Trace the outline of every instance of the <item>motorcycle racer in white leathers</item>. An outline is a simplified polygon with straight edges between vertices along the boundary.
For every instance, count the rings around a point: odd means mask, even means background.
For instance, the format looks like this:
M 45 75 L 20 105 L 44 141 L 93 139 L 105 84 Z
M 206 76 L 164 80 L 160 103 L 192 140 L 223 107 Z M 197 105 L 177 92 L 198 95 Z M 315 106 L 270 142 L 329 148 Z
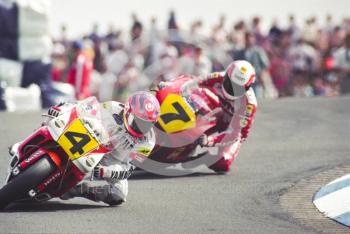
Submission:
M 132 173 L 134 166 L 130 163 L 133 157 L 142 156 L 148 156 L 152 150 L 155 144 L 155 135 L 152 126 L 158 119 L 160 110 L 158 101 L 152 94 L 145 92 L 137 92 L 129 97 L 125 105 L 115 101 L 106 102 L 101 104 L 102 108 L 110 112 L 114 120 L 118 130 L 113 137 L 114 141 L 118 142 L 113 151 L 104 156 L 98 165 L 94 168 L 93 175 L 89 176 L 95 180 L 103 180 L 108 183 L 104 185 L 95 185 L 95 183 L 85 180 L 81 183 L 60 197 L 65 200 L 77 197 L 83 197 L 96 202 L 102 201 L 110 205 L 118 205 L 126 201 L 128 190 L 128 183 L 127 179 Z M 72 103 L 65 103 L 51 107 L 48 111 L 49 118 L 53 118 L 71 110 L 76 105 Z M 10 153 L 16 152 L 16 144 L 10 149 Z

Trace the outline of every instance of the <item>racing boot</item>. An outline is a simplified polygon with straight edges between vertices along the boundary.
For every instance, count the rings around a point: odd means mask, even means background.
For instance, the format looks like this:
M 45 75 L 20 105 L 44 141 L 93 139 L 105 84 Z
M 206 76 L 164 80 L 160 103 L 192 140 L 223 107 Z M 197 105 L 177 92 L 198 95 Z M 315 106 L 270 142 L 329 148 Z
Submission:
M 75 197 L 81 197 L 86 198 L 90 200 L 98 202 L 101 201 L 111 206 L 119 205 L 126 202 L 127 189 L 123 183 L 127 183 L 126 179 L 125 181 L 119 181 L 114 184 L 109 184 L 101 186 L 93 186 L 86 182 L 81 183 L 64 194 L 60 197 L 62 200 L 66 200 L 71 199 Z

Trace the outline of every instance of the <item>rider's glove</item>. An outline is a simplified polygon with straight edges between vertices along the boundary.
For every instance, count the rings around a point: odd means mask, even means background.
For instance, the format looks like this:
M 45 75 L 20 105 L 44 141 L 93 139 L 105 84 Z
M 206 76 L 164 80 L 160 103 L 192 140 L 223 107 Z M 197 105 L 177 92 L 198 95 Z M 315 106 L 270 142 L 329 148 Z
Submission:
M 104 168 L 102 166 L 98 165 L 94 168 L 93 173 L 94 178 L 100 179 L 104 178 Z
M 95 178 L 102 179 L 122 180 L 126 179 L 130 177 L 134 169 L 134 168 L 132 165 L 129 170 L 114 170 L 108 167 L 100 166 L 102 165 L 97 165 L 94 169 L 93 174 Z
M 160 88 L 158 84 L 154 83 L 152 83 L 149 89 L 149 90 L 155 94 L 156 93 L 160 90 Z
M 191 79 L 193 80 L 190 80 L 183 84 L 180 91 L 181 96 L 185 96 L 185 97 L 190 95 L 192 91 L 193 90 L 197 89 L 199 87 L 198 84 L 199 86 L 199 81 L 195 79 Z
M 246 138 L 245 137 L 241 137 L 240 139 L 240 143 L 244 143 L 246 140 Z
M 52 117 L 56 117 L 60 115 L 61 113 L 61 108 L 59 108 L 65 104 L 66 103 L 62 102 L 57 105 L 50 107 L 48 111 L 48 115 Z

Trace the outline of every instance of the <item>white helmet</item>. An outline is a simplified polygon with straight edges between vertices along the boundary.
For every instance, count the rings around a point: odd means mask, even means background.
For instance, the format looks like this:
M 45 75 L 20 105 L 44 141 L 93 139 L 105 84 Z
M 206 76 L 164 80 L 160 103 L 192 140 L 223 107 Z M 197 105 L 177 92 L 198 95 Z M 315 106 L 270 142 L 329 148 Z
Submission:
M 244 60 L 238 60 L 233 62 L 227 67 L 223 81 L 222 88 L 223 93 L 226 98 L 230 100 L 234 100 L 242 97 L 255 81 L 255 70 L 253 66 L 248 62 Z

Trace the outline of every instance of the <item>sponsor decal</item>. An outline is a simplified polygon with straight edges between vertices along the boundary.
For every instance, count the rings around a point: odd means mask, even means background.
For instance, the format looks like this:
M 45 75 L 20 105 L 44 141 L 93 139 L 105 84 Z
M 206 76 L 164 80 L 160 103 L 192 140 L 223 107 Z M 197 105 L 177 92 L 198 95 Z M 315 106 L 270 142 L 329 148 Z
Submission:
M 31 155 L 31 156 L 26 159 L 25 160 L 26 163 L 30 163 L 30 161 L 31 161 L 35 158 L 42 154 L 44 152 L 40 150 L 39 150 L 37 151 Z
M 247 70 L 248 69 L 244 66 L 243 65 L 240 69 L 240 70 L 242 74 L 246 74 Z
M 245 119 L 241 119 L 240 122 L 240 127 L 243 128 L 247 126 L 248 124 L 248 120 L 244 118 Z
M 59 119 L 54 122 L 56 123 L 54 123 L 57 128 L 63 128 L 65 126 L 65 122 L 63 120 Z
M 151 112 L 154 111 L 154 104 L 153 106 L 152 102 L 148 101 L 146 101 L 145 106 L 145 108 L 147 112 Z
M 143 147 L 139 147 L 137 150 L 137 152 L 143 155 L 148 156 L 150 154 L 151 150 L 149 148 Z
M 123 124 L 123 120 L 121 116 L 117 114 L 113 114 L 113 117 L 116 122 L 118 125 L 122 125 Z
M 86 165 L 89 167 L 93 167 L 95 163 L 95 160 L 92 158 L 87 158 L 86 161 Z
M 108 103 L 107 102 L 103 102 L 105 103 L 102 103 L 102 107 L 105 109 L 109 108 L 108 107 Z
M 58 178 L 61 174 L 61 172 L 59 171 L 51 177 L 46 181 L 44 183 L 45 188 L 47 186 Z
M 244 77 L 238 74 L 234 77 L 240 81 L 244 81 L 246 79 Z
M 222 106 L 225 111 L 232 115 L 234 114 L 234 108 L 233 104 L 230 103 L 226 100 L 220 96 L 219 95 L 219 99 Z
M 252 115 L 254 108 L 255 107 L 251 104 L 248 104 L 246 107 L 246 114 L 248 117 Z
M 211 74 L 211 78 L 219 78 L 220 77 L 220 73 L 219 72 L 215 72 Z

